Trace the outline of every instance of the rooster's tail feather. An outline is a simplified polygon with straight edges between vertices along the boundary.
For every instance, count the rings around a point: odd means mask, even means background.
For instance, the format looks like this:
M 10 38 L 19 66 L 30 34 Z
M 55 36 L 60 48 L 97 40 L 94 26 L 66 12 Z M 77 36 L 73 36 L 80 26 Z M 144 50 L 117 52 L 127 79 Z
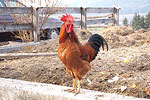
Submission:
M 104 41 L 108 52 L 108 45 L 106 41 L 101 35 L 97 34 L 93 34 L 89 39 L 88 42 L 93 49 L 94 47 L 94 49 L 96 52 L 94 57 L 93 58 L 94 60 L 97 55 L 99 51 L 99 48 L 102 47 L 104 51 Z

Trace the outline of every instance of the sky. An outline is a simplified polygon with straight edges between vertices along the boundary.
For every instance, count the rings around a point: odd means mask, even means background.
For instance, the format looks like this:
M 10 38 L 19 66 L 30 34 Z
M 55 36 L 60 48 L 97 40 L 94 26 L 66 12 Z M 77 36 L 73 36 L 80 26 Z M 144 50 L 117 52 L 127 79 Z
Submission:
M 70 0 L 69 2 L 68 0 L 65 0 L 67 2 L 67 6 L 70 6 L 70 7 L 91 7 L 92 6 L 92 3 L 94 3 L 95 1 L 98 1 L 98 0 L 96 0 L 93 2 L 93 0 Z M 100 0 L 99 0 L 100 1 Z
M 94 7 L 98 6 L 96 7 L 106 6 L 107 2 L 108 3 L 108 5 L 110 0 L 106 0 L 106 2 L 103 1 L 105 0 L 59 0 L 59 1 L 64 3 L 65 4 L 69 7 Z M 43 6 L 46 4 L 43 2 L 47 1 L 51 1 L 49 0 L 35 0 L 36 2 L 36 3 L 33 3 L 32 6 L 38 6 L 37 3 L 37 2 L 38 2 L 42 3 L 42 7 Z M 28 0 L 24 0 L 22 1 L 28 1 L 25 3 L 29 3 Z M 29 0 L 30 1 L 35 1 L 33 0 Z M 54 1 L 56 0 L 51 0 Z M 101 4 L 100 2 L 101 2 L 102 2 Z M 99 2 L 100 4 L 99 6 Z M 115 0 L 112 0 L 113 1 Z M 97 3 L 98 2 L 98 5 Z
M 108 2 L 104 2 L 105 1 L 103 0 L 73 0 L 67 1 L 69 0 L 65 0 L 63 1 L 67 2 L 67 6 L 72 7 L 97 7 L 95 6 L 100 7 L 106 6 L 104 5 L 107 3 L 109 3 L 109 1 L 110 0 L 105 0 L 108 1 Z M 102 3 L 99 5 L 100 2 L 102 2 L 104 3 Z M 98 4 L 97 6 L 97 2 L 99 2 Z M 112 6 L 114 6 L 113 4 Z

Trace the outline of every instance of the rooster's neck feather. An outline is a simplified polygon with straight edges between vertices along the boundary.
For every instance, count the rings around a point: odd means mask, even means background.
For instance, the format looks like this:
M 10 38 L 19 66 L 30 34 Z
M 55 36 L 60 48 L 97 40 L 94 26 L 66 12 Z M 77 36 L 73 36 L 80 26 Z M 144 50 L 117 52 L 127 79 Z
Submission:
M 64 23 L 61 28 L 60 30 L 59 39 L 59 43 L 63 43 L 64 42 L 68 39 L 69 39 L 73 42 L 78 43 L 76 44 L 80 44 L 80 43 L 76 34 L 73 29 L 70 33 L 67 33 L 65 27 L 65 23 Z

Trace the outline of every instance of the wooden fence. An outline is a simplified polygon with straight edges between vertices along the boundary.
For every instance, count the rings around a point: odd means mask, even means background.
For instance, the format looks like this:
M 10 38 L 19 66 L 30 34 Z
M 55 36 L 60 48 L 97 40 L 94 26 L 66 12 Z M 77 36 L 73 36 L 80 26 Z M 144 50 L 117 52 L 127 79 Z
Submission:
M 119 25 L 119 9 L 114 7 L 115 8 L 93 8 L 89 7 L 85 8 L 79 7 L 68 7 L 63 10 L 64 11 L 59 12 L 59 14 L 63 14 L 67 13 L 74 14 L 78 14 L 82 15 L 79 17 L 75 17 L 75 19 L 80 19 L 76 21 L 75 22 L 75 26 L 80 26 L 80 28 L 84 28 L 87 29 L 89 25 L 98 25 L 107 23 L 112 23 L 114 25 Z M 34 41 L 38 41 L 39 40 L 40 32 L 40 21 L 39 19 L 40 15 L 45 8 L 41 7 L 40 8 L 26 7 L 0 7 L 0 15 L 9 14 L 30 14 L 32 15 L 32 19 L 30 23 L 22 24 L 17 24 L 13 23 L 13 24 L 8 23 L 0 24 L 0 32 L 6 32 L 22 30 L 33 30 L 33 33 Z M 60 22 L 49 22 L 47 21 L 42 27 L 42 29 L 53 28 L 60 27 L 62 23 Z M 98 16 L 89 16 L 89 17 L 86 15 L 90 13 L 95 13 L 99 14 L 101 13 L 106 14 L 108 15 Z M 51 8 L 54 9 L 56 8 Z M 50 7 L 49 9 L 51 9 Z

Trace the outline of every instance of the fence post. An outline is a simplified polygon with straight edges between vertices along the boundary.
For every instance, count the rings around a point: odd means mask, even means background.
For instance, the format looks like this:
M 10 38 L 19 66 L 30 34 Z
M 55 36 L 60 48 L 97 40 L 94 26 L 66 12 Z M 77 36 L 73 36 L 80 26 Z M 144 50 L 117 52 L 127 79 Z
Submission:
M 119 8 L 114 7 L 114 17 L 115 21 L 114 25 L 117 26 L 119 25 Z
M 81 29 L 87 29 L 87 17 L 86 8 L 81 7 Z
M 40 40 L 40 34 L 39 21 L 39 12 L 38 8 L 36 8 L 32 7 L 32 17 L 33 31 L 33 39 L 35 42 Z

